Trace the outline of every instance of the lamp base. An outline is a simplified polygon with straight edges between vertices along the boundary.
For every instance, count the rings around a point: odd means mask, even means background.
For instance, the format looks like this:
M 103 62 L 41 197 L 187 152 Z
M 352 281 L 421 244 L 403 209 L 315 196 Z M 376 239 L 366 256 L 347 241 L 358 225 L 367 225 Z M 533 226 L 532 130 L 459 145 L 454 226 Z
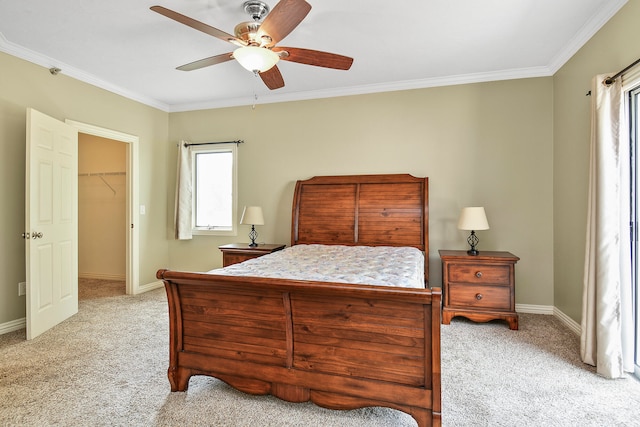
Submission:
M 476 235 L 474 230 L 471 230 L 471 232 L 467 240 L 467 241 L 470 246 L 470 250 L 466 251 L 468 255 L 476 256 L 480 253 L 479 252 L 476 248 L 477 244 L 479 243 L 479 239 Z
M 249 245 L 249 247 L 257 247 L 258 245 L 258 243 L 256 243 L 256 239 L 258 235 L 257 230 L 256 232 L 255 227 L 253 224 L 250 232 L 249 235 L 251 242 Z

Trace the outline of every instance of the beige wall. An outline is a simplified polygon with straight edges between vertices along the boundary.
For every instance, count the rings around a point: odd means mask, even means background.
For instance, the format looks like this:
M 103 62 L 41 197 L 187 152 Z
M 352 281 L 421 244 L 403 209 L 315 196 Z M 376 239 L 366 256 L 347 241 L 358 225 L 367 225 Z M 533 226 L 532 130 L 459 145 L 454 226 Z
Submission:
M 556 306 L 578 322 L 580 317 L 587 181 L 589 114 L 588 84 L 593 74 L 618 70 L 639 57 L 635 42 L 640 39 L 640 2 L 630 2 L 552 78 L 527 79 L 267 105 L 167 114 L 64 76 L 52 76 L 46 69 L 0 53 L 0 203 L 0 272 L 0 325 L 24 317 L 25 297 L 17 297 L 17 283 L 24 280 L 24 242 L 20 236 L 24 223 L 25 108 L 32 107 L 61 120 L 66 118 L 140 136 L 140 203 L 146 206 L 147 214 L 139 219 L 141 283 L 153 282 L 156 269 L 163 267 L 202 270 L 220 266 L 221 256 L 217 246 L 232 241 L 247 241 L 248 228 L 242 225 L 237 239 L 196 236 L 192 241 L 174 241 L 172 236 L 176 143 L 180 138 L 195 141 L 245 139 L 239 150 L 239 205 L 258 204 L 264 207 L 266 225 L 259 227 L 261 241 L 289 243 L 291 200 L 295 180 L 323 174 L 404 173 L 430 177 L 431 284 L 441 284 L 438 249 L 466 248 L 466 234 L 455 227 L 461 206 L 484 205 L 492 229 L 479 232 L 481 250 L 508 250 L 522 258 L 516 269 L 517 304 Z
M 578 52 L 554 75 L 554 201 L 554 305 L 577 322 L 581 320 L 583 267 L 584 261 L 588 180 L 590 113 L 591 97 L 585 96 L 590 89 L 592 76 L 610 72 L 614 74 L 640 57 L 638 42 L 640 38 L 640 1 L 630 1 Z
M 517 303 L 553 305 L 552 221 L 552 78 L 538 78 L 308 101 L 242 107 L 170 114 L 169 138 L 173 145 L 179 140 L 206 141 L 243 139 L 246 143 L 239 146 L 239 205 L 262 205 L 266 224 L 258 228 L 261 241 L 290 243 L 291 205 L 295 180 L 318 175 L 379 173 L 407 173 L 430 178 L 430 265 L 432 285 L 441 286 L 441 276 L 438 249 L 466 249 L 466 233 L 455 229 L 461 206 L 485 205 L 491 229 L 479 232 L 481 250 L 507 250 L 522 258 L 517 267 Z M 195 270 L 210 269 L 221 265 L 221 256 L 216 246 L 233 241 L 248 241 L 248 227 L 242 226 L 236 239 L 197 236 L 191 241 L 172 241 L 170 245 L 171 265 Z M 171 155 L 170 176 L 175 173 L 175 147 Z M 172 184 L 168 189 L 168 197 L 174 193 Z
M 80 277 L 88 278 L 126 280 L 126 238 L 128 230 L 126 219 L 127 192 L 126 164 L 127 147 L 126 143 L 81 133 L 78 137 L 78 173 L 78 273 Z
M 146 205 L 148 215 L 141 217 L 138 225 L 140 229 L 140 280 L 142 284 L 154 282 L 156 270 L 168 264 L 168 248 L 166 225 L 168 175 L 166 174 L 167 154 L 168 114 L 65 76 L 64 72 L 54 77 L 47 69 L 0 52 L 0 184 L 0 304 L 0 325 L 25 317 L 25 297 L 18 297 L 18 282 L 25 281 L 25 245 L 21 235 L 24 225 L 26 108 L 31 107 L 60 120 L 70 119 L 138 136 L 140 140 L 140 203 Z

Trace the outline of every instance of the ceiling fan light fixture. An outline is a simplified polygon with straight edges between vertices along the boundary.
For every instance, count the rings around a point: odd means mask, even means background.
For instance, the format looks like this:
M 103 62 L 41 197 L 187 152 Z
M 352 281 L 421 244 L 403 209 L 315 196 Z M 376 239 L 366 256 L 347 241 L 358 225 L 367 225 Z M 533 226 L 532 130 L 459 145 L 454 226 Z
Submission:
M 246 46 L 238 48 L 234 51 L 233 55 L 240 65 L 249 71 L 254 72 L 263 72 L 270 69 L 279 61 L 279 57 L 276 53 L 269 49 L 253 46 Z

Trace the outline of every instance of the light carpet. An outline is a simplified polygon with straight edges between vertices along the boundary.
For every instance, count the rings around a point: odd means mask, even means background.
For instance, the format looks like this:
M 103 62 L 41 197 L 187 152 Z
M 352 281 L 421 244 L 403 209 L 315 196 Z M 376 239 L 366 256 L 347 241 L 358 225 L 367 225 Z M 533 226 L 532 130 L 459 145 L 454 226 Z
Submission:
M 407 414 L 384 408 L 368 408 L 350 411 L 336 411 L 321 408 L 309 403 L 293 404 L 268 396 L 251 396 L 235 390 L 218 380 L 206 377 L 193 377 L 186 393 L 171 393 L 166 375 L 168 363 L 168 325 L 166 297 L 162 288 L 137 296 L 125 296 L 123 283 L 92 281 L 81 285 L 79 313 L 36 339 L 26 342 L 24 329 L 0 336 L 0 426 L 305 426 L 334 427 L 376 426 L 415 427 L 417 423 Z M 456 318 L 450 325 L 442 325 L 442 398 L 443 426 L 640 426 L 640 382 L 631 377 L 619 380 L 602 379 L 579 360 L 579 338 L 552 316 L 520 314 L 520 331 L 510 331 L 503 321 L 479 324 Z

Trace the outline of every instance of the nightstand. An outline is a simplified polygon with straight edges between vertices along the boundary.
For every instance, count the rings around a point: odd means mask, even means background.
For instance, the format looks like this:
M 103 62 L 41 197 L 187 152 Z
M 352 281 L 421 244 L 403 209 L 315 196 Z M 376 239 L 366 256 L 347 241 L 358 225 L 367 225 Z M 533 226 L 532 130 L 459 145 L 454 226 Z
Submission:
M 281 244 L 260 244 L 254 247 L 250 247 L 248 243 L 233 243 L 225 245 L 219 247 L 223 254 L 223 267 L 242 262 L 250 259 L 259 257 L 277 251 L 282 250 L 287 245 Z
M 508 252 L 482 251 L 476 256 L 468 255 L 466 251 L 460 250 L 439 250 L 442 266 L 443 296 L 442 323 L 448 325 L 453 317 L 462 316 L 477 322 L 485 322 L 490 320 L 499 319 L 507 321 L 511 330 L 518 330 L 518 316 L 515 310 L 515 265 L 520 258 Z

